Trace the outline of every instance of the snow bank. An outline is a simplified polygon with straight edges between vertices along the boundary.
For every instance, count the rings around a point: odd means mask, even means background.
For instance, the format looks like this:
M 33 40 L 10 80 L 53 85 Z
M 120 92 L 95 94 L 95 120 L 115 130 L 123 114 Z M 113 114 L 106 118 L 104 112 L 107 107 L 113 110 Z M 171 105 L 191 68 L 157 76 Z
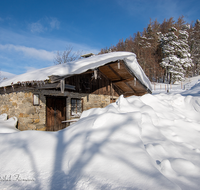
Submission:
M 200 81 L 199 81 L 194 84 L 196 85 L 194 85 L 188 90 L 182 93 L 181 94 L 185 96 L 189 95 L 194 96 L 200 96 Z
M 38 81 L 42 80 L 43 81 L 49 79 L 49 76 L 54 75 L 62 76 L 78 74 L 82 73 L 88 70 L 89 69 L 94 69 L 105 64 L 119 60 L 123 60 L 126 62 L 125 63 L 134 74 L 148 89 L 152 90 L 151 84 L 149 80 L 138 63 L 135 54 L 128 52 L 111 52 L 113 53 L 109 53 L 91 57 L 90 58 L 80 59 L 80 60 L 64 64 L 56 65 L 50 67 L 32 71 L 12 78 L 4 81 L 0 83 L 0 87 L 8 86 L 12 84 L 12 83 L 15 84 L 19 82 L 34 81 Z
M 17 118 L 15 117 L 13 117 L 7 120 L 8 117 L 7 114 L 3 113 L 5 114 L 0 115 L 0 133 L 12 133 L 19 132 L 18 128 L 17 130 L 16 128 L 17 122 Z
M 2 114 L 0 116 L 0 121 L 4 121 L 7 120 L 8 117 L 6 113 Z
M 56 132 L 23 131 L 19 133 L 5 134 L 0 134 L 0 153 L 1 157 L 0 168 L 0 185 L 2 189 L 41 189 L 45 190 L 54 189 L 79 189 L 83 190 L 108 189 L 151 189 L 158 190 L 162 189 L 191 190 L 198 190 L 200 185 L 200 98 L 189 96 L 182 96 L 179 94 L 167 94 L 152 95 L 148 94 L 141 97 L 133 96 L 125 99 L 122 95 L 117 101 L 104 108 L 93 109 L 83 112 L 81 119 L 77 122 L 66 129 Z

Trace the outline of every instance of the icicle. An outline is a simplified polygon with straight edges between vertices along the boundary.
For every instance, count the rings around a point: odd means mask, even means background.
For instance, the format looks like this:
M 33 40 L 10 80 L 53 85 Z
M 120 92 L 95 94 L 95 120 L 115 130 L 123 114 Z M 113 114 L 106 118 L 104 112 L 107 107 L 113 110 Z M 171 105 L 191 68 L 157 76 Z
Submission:
M 134 86 L 136 86 L 136 78 L 134 78 Z
M 6 87 L 4 87 L 4 92 L 6 92 Z
M 94 77 L 96 81 L 97 78 L 97 70 L 95 68 L 94 73 Z
M 12 88 L 14 92 L 14 86 L 12 84 Z
M 118 69 L 120 69 L 120 63 L 118 59 Z
M 63 79 L 60 81 L 60 85 L 61 93 L 64 93 L 65 85 L 65 79 Z

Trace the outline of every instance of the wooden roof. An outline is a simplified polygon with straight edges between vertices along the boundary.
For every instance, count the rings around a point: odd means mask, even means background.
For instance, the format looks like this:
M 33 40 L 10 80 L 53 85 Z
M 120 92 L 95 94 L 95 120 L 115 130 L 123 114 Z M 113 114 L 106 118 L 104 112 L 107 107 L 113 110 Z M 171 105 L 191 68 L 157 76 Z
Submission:
M 114 85 L 122 91 L 124 96 L 139 95 L 143 95 L 147 93 L 151 93 L 147 88 L 146 86 L 142 84 L 128 68 L 125 64 L 124 61 L 120 60 L 121 61 L 113 62 L 109 63 L 103 66 L 100 66 L 99 69 L 100 73 L 107 77 L 113 84 Z

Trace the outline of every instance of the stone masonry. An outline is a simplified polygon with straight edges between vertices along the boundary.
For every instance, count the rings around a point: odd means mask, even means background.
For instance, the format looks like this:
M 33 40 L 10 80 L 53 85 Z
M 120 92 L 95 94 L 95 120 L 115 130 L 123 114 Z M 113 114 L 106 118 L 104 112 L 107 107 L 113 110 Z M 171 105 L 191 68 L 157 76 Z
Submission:
M 66 116 L 67 120 L 73 119 L 71 116 L 71 98 L 77 98 L 82 99 L 83 103 L 83 110 L 87 110 L 91 108 L 102 108 L 110 104 L 111 97 L 107 95 L 88 94 L 82 93 L 78 93 L 68 92 L 60 93 L 60 91 L 52 90 L 48 90 L 30 91 L 25 91 L 15 92 L 0 94 L 0 114 L 7 113 L 10 118 L 14 116 L 18 118 L 18 126 L 17 126 L 19 130 L 46 130 L 46 96 L 62 96 L 67 98 L 66 112 Z M 39 94 L 40 101 L 39 105 L 33 106 L 33 94 Z M 115 99 L 118 97 L 114 97 Z

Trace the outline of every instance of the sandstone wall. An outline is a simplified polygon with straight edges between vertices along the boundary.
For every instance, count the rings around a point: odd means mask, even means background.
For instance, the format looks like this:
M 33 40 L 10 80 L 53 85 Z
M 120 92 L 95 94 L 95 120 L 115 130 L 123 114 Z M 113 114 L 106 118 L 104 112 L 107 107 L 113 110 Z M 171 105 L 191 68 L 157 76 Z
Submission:
M 92 94 L 78 93 L 68 92 L 60 93 L 60 91 L 50 90 L 42 90 L 38 91 L 34 91 L 14 92 L 10 93 L 0 94 L 0 114 L 7 113 L 10 118 L 14 116 L 18 118 L 18 130 L 46 130 L 45 126 L 46 124 L 46 96 L 63 96 L 67 98 L 66 112 L 66 116 L 67 120 L 72 119 L 71 112 L 71 98 L 77 98 L 82 99 L 83 103 L 83 110 L 87 110 L 91 108 L 102 108 L 110 104 L 111 97 L 107 95 L 100 95 Z M 33 105 L 33 94 L 39 94 L 40 100 L 40 104 L 36 106 Z M 118 97 L 113 97 L 116 98 Z
M 38 106 L 33 106 L 33 92 L 12 92 L 14 93 L 5 94 L 1 94 L 0 97 L 0 114 L 5 113 L 7 113 L 9 117 L 17 116 L 18 120 L 18 129 L 23 130 L 27 130 L 29 129 L 34 130 L 41 129 L 45 127 L 45 118 L 46 110 L 45 112 L 46 107 L 44 102 L 40 99 L 40 105 Z

